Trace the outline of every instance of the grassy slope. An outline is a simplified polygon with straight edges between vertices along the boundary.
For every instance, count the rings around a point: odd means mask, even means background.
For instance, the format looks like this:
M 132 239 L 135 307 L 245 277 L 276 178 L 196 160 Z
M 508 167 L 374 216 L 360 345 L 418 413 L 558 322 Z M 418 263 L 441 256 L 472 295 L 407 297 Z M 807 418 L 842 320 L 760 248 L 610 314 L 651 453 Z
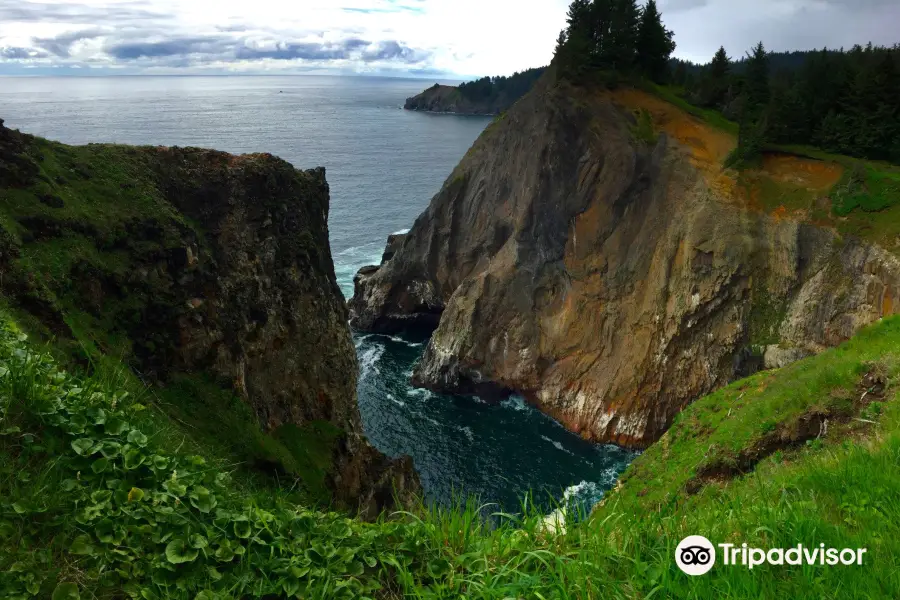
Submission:
M 100 144 L 72 146 L 29 136 L 26 154 L 38 169 L 26 186 L 0 186 L 0 241 L 10 240 L 14 248 L 4 277 L 0 277 L 0 301 L 29 333 L 47 342 L 56 359 L 78 371 L 119 371 L 122 364 L 133 364 L 128 327 L 141 321 L 145 298 L 105 294 L 102 307 L 85 307 L 79 273 L 89 270 L 107 279 L 125 280 L 140 256 L 164 256 L 169 249 L 183 247 L 184 231 L 201 231 L 165 200 L 154 164 L 156 148 Z M 303 480 L 303 489 L 309 497 L 321 502 L 330 496 L 323 481 L 331 463 L 331 449 L 339 433 L 327 423 L 313 423 L 303 429 L 288 426 L 271 435 L 262 433 L 252 412 L 236 396 L 200 375 L 180 376 L 164 388 L 148 390 L 133 376 L 122 370 L 130 392 L 143 391 L 149 404 L 164 411 L 188 438 L 232 462 L 258 467 L 277 476 Z M 154 233 L 138 238 L 131 233 L 137 222 Z M 0 242 L 0 271 L 3 271 L 4 247 Z M 247 469 L 247 477 L 257 477 L 256 469 Z
M 814 147 L 793 145 L 770 145 L 767 149 L 767 158 L 797 157 L 799 163 L 795 165 L 798 173 L 810 165 L 801 164 L 804 158 L 820 163 L 823 170 L 831 165 L 844 173 L 824 194 L 817 186 L 809 186 L 809 178 L 792 179 L 790 175 L 778 177 L 765 159 L 760 168 L 746 170 L 740 174 L 739 185 L 756 206 L 770 213 L 789 214 L 810 220 L 820 225 L 832 227 L 844 235 L 853 235 L 879 244 L 892 251 L 900 251 L 896 243 L 900 228 L 900 167 L 883 162 L 862 160 L 829 153 Z M 736 137 L 738 133 L 738 124 L 725 118 L 720 112 L 691 105 L 681 96 L 678 89 L 644 82 L 644 89 L 713 127 Z
M 490 531 L 479 524 L 478 507 L 469 505 L 454 511 L 421 511 L 370 524 L 297 506 L 284 485 L 254 485 L 227 477 L 230 467 L 201 445 L 184 444 L 182 430 L 118 391 L 122 381 L 109 377 L 84 380 L 61 373 L 50 357 L 35 353 L 8 322 L 0 329 L 0 481 L 0 596 L 11 598 L 49 595 L 59 584 L 72 583 L 84 597 L 111 597 L 118 589 L 145 598 L 307 597 L 533 598 L 764 597 L 821 598 L 835 597 L 890 598 L 900 587 L 900 499 L 900 408 L 895 397 L 895 379 L 900 369 L 900 317 L 871 326 L 842 347 L 782 369 L 740 381 L 689 406 L 667 435 L 632 464 L 620 485 L 588 519 L 557 535 L 542 529 L 540 515 L 501 518 L 501 527 Z M 707 576 L 691 579 L 677 570 L 672 559 L 675 546 L 686 534 L 702 534 L 716 542 L 745 542 L 763 548 L 803 544 L 869 548 L 865 565 L 857 567 L 759 567 L 754 570 L 718 566 Z M 824 436 L 798 444 L 798 425 L 809 414 L 828 416 L 830 424 Z M 743 452 L 764 447 L 773 454 L 756 456 L 760 463 L 728 472 Z M 783 449 L 760 443 L 784 433 Z M 714 464 L 716 477 L 697 479 Z

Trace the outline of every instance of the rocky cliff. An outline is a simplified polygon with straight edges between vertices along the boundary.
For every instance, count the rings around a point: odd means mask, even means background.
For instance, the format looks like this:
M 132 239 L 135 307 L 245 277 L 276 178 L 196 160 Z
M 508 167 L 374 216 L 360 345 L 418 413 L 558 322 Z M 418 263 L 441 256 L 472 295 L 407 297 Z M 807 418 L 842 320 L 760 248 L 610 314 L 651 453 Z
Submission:
M 900 284 L 900 261 L 890 252 L 813 220 L 842 174 L 839 164 L 770 155 L 757 173 L 739 174 L 721 169 L 722 161 L 735 144 L 730 136 L 649 95 L 634 91 L 607 92 L 559 87 L 546 75 L 537 87 L 483 133 L 386 263 L 360 271 L 350 309 L 354 327 L 386 333 L 410 327 L 437 328 L 412 379 L 418 385 L 449 392 L 487 394 L 516 392 L 584 438 L 642 447 L 659 438 L 685 404 L 747 372 L 782 365 L 847 339 L 862 326 L 896 310 Z M 807 204 L 799 208 L 781 205 L 799 198 Z
M 434 86 L 413 97 L 408 98 L 404 105 L 405 110 L 472 115 L 498 115 L 512 103 L 507 97 L 490 98 L 479 101 L 473 101 L 465 97 L 456 86 L 451 86 L 435 84 Z
M 233 391 L 252 408 L 262 430 L 276 435 L 318 423 L 337 433 L 332 444 L 332 466 L 325 475 L 337 499 L 371 514 L 392 502 L 393 487 L 405 494 L 418 488 L 409 460 L 389 461 L 370 447 L 363 437 L 356 401 L 357 363 L 347 324 L 347 311 L 335 280 L 327 229 L 329 191 L 324 169 L 301 171 L 268 154 L 238 156 L 202 149 L 97 145 L 69 147 L 5 129 L 0 121 L 0 193 L 3 197 L 0 257 L 4 295 L 51 335 L 98 354 L 124 357 L 143 378 L 165 387 L 181 374 L 204 378 Z

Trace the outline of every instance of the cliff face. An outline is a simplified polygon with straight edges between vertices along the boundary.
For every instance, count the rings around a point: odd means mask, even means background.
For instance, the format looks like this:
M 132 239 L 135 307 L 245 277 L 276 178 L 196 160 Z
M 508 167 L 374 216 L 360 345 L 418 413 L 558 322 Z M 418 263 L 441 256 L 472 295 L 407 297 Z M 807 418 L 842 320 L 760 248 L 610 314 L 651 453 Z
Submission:
M 554 88 L 546 79 L 484 132 L 410 231 L 397 253 L 379 268 L 366 268 L 358 274 L 351 310 L 352 325 L 364 330 L 393 331 L 412 326 L 438 326 L 412 379 L 418 385 L 451 392 L 484 394 L 518 392 L 570 429 L 591 439 L 641 447 L 658 438 L 685 404 L 741 375 L 765 366 L 778 366 L 848 339 L 858 328 L 894 311 L 900 287 L 900 261 L 882 249 L 808 223 L 804 215 L 763 209 L 758 186 L 719 168 L 734 140 L 662 102 L 639 92 L 600 93 Z M 780 158 L 772 157 L 761 179 L 814 197 L 825 195 L 841 176 L 840 168 L 807 161 L 789 172 L 778 169 Z M 659 131 L 654 143 L 643 142 L 633 108 L 643 109 Z
M 497 115 L 508 107 L 509 103 L 503 98 L 496 98 L 478 102 L 473 102 L 463 96 L 457 87 L 435 84 L 434 86 L 415 96 L 407 99 L 404 105 L 405 110 L 474 115 Z
M 357 363 L 347 324 L 347 311 L 335 280 L 327 229 L 329 194 L 324 169 L 301 171 L 270 155 L 233 156 L 225 153 L 196 149 L 107 146 L 68 147 L 11 131 L 0 126 L 0 171 L 14 174 L 3 178 L 4 232 L 8 247 L 0 266 L 5 272 L 3 293 L 59 337 L 95 343 L 104 354 L 123 353 L 140 374 L 165 386 L 176 374 L 201 375 L 235 391 L 253 410 L 263 431 L 278 432 L 286 427 L 328 422 L 339 434 L 333 448 L 333 465 L 327 476 L 337 499 L 371 513 L 390 503 L 394 484 L 402 493 L 416 489 L 417 482 L 408 460 L 390 462 L 371 448 L 363 437 L 356 401 Z

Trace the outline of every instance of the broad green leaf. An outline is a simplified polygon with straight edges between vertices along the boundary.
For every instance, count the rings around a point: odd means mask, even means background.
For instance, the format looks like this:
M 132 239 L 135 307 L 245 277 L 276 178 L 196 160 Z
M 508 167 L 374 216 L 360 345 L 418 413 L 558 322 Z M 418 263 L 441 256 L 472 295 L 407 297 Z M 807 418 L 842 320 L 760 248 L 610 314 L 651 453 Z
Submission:
M 99 541 L 106 543 L 116 543 L 116 537 L 112 521 L 108 519 L 104 519 L 103 521 L 99 522 L 95 528 L 95 533 Z
M 195 600 L 217 600 L 218 596 L 213 592 L 205 590 L 200 592 L 196 595 Z
M 215 556 L 219 561 L 224 562 L 228 562 L 232 561 L 235 555 L 235 554 L 229 544 L 223 544 L 215 551 Z
M 249 538 L 252 532 L 251 524 L 247 521 L 236 521 L 234 524 L 234 532 L 236 536 L 240 538 L 245 539 Z
M 293 577 L 289 577 L 282 580 L 282 586 L 285 593 L 288 597 L 294 596 L 300 588 L 300 583 L 298 579 Z
M 88 409 L 87 414 L 90 419 L 92 419 L 95 425 L 102 425 L 106 422 L 107 418 L 107 414 L 105 410 L 98 407 L 94 408 Z
M 112 491 L 107 489 L 108 490 L 98 490 L 91 493 L 91 500 L 98 504 L 105 504 L 111 499 L 112 495 Z
M 189 546 L 184 539 L 179 538 L 168 543 L 165 550 L 166 557 L 169 562 L 173 564 L 178 564 L 190 562 L 196 559 L 199 553 L 198 550 Z
M 127 423 L 122 419 L 118 417 L 114 417 L 107 420 L 105 424 L 105 430 L 107 434 L 112 435 L 119 435 L 123 433 L 127 428 Z
M 83 534 L 74 539 L 70 548 L 70 552 L 79 555 L 91 555 L 95 554 L 95 549 L 93 545 L 91 537 L 87 534 Z
M 122 445 L 118 443 L 110 441 L 105 441 L 100 446 L 100 451 L 102 455 L 106 458 L 111 459 L 116 457 L 120 454 Z
M 54 590 L 51 597 L 51 600 L 80 600 L 80 596 L 78 586 L 73 583 L 60 583 Z
M 95 441 L 87 438 L 80 438 L 74 441 L 73 441 L 71 445 L 72 447 L 78 455 L 85 456 L 92 454 L 95 446 Z
M 19 502 L 12 503 L 12 507 L 16 513 L 21 515 L 29 513 L 29 509 L 25 503 Z
M 135 429 L 128 434 L 127 439 L 129 443 L 134 444 L 138 446 L 143 447 L 147 444 L 148 440 L 147 436 L 140 431 Z
M 223 575 L 214 567 L 208 567 L 207 570 L 209 578 L 213 581 L 216 582 L 222 579 Z
M 169 464 L 169 460 L 167 457 L 156 455 L 152 456 L 152 467 L 156 470 L 164 470 L 168 468 Z
M 141 450 L 135 449 L 126 451 L 124 458 L 125 469 L 132 470 L 139 468 L 146 460 L 146 455 Z
M 216 506 L 217 502 L 214 495 L 209 492 L 209 490 L 201 486 L 195 486 L 189 496 L 191 505 L 197 509 L 204 513 L 208 513 Z
M 187 486 L 175 479 L 170 479 L 163 483 L 164 490 L 165 489 L 170 493 L 177 496 L 184 496 L 187 492 Z
M 140 502 L 144 497 L 144 491 L 140 488 L 136 487 L 132 487 L 128 494 L 127 501 L 130 502 Z
M 96 460 L 91 466 L 92 472 L 99 474 L 105 472 L 109 467 L 110 460 L 104 457 L 103 457 Z
M 190 543 L 191 547 L 198 549 L 202 549 L 207 547 L 208 543 L 207 539 L 203 536 L 198 534 L 194 534 L 190 536 Z

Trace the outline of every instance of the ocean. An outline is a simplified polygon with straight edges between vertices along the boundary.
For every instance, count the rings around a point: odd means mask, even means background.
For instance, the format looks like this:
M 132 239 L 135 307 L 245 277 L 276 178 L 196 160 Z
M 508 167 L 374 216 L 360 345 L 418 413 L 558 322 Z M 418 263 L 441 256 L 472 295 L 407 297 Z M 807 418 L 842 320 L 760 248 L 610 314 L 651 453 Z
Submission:
M 234 153 L 271 152 L 302 168 L 325 166 L 331 193 L 329 231 L 337 278 L 344 295 L 352 294 L 352 277 L 360 266 L 378 263 L 388 234 L 407 230 L 491 119 L 402 111 L 403 101 L 434 83 L 428 80 L 358 77 L 293 76 L 235 76 L 231 77 L 130 77 L 0 78 L 0 116 L 7 126 L 74 145 L 95 142 L 209 147 Z M 580 508 L 587 508 L 608 490 L 635 454 L 610 445 L 591 445 L 515 397 L 493 405 L 475 398 L 440 395 L 408 386 L 408 379 L 428 340 L 397 336 L 353 334 L 359 360 L 359 405 L 365 432 L 376 448 L 391 456 L 411 454 L 429 501 L 447 504 L 467 495 L 506 511 L 517 511 L 527 493 L 543 508 L 564 501 Z

